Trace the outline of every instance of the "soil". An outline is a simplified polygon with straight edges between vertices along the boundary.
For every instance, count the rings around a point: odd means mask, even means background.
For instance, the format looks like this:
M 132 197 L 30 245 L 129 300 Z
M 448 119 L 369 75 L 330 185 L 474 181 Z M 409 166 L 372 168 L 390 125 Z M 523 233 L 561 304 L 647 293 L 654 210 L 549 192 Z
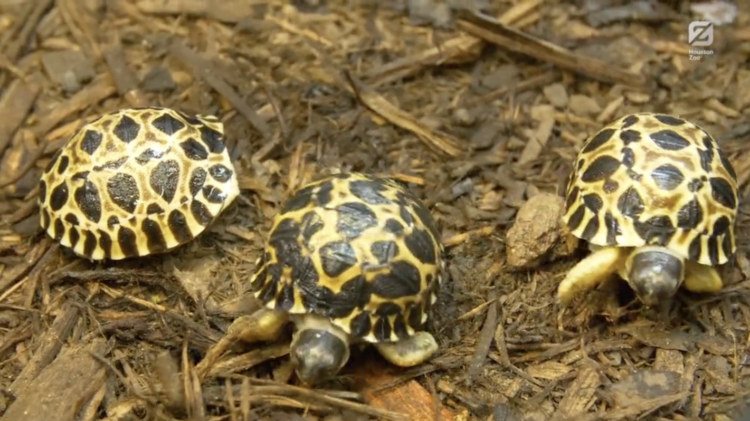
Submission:
M 0 314 L 0 421 L 127 420 L 675 420 L 728 420 L 736 418 L 748 399 L 750 302 L 748 209 L 750 118 L 750 3 L 739 1 L 730 23 L 713 25 L 713 43 L 706 48 L 688 45 L 689 22 L 702 19 L 700 8 L 730 7 L 730 3 L 578 1 L 474 1 L 475 12 L 460 7 L 465 2 L 424 0 L 407 2 L 138 0 L 130 1 L 60 0 L 0 1 Z M 196 368 L 234 319 L 258 309 L 247 285 L 275 214 L 294 189 L 334 171 L 360 171 L 399 178 L 424 200 L 441 226 L 450 272 L 429 327 L 441 344 L 437 356 L 412 370 L 392 367 L 370 348 L 356 349 L 340 377 L 317 389 L 300 386 L 288 357 L 289 335 L 261 345 L 236 344 L 200 376 Z M 663 312 L 642 307 L 623 283 L 606 284 L 562 307 L 555 300 L 557 283 L 586 252 L 551 232 L 571 165 L 585 138 L 613 119 L 640 110 L 679 115 L 702 126 L 717 139 L 736 169 L 740 190 L 736 256 L 722 268 L 725 285 L 720 293 L 699 295 L 682 292 Z M 148 105 L 220 117 L 243 194 L 197 239 L 167 254 L 122 261 L 91 262 L 73 255 L 40 230 L 37 200 L 40 175 L 53 155 L 84 124 L 109 111 Z M 507 232 L 520 220 L 533 231 Z M 515 247 L 518 240 L 535 239 L 533 243 Z

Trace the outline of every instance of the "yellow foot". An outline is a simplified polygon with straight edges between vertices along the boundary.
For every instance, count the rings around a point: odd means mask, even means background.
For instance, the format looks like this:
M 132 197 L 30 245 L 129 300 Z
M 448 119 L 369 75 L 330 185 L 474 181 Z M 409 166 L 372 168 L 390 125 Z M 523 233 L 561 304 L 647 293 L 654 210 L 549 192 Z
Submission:
M 618 268 L 622 265 L 630 249 L 626 248 L 605 247 L 594 251 L 582 260 L 570 270 L 558 287 L 558 300 L 564 305 L 568 303 L 576 296 L 581 293 L 592 289 L 605 280 L 612 274 L 617 272 Z
M 227 334 L 223 337 L 211 348 L 207 352 L 204 358 L 196 367 L 196 373 L 201 381 L 216 362 L 231 346 L 237 342 L 241 342 L 250 343 L 268 341 L 275 339 L 279 334 L 288 320 L 287 314 L 283 312 L 263 308 L 248 316 L 243 316 L 235 319 L 228 329 Z
M 686 271 L 684 285 L 687 290 L 697 293 L 714 293 L 719 291 L 722 289 L 723 283 L 718 271 L 715 267 L 699 264 L 695 262 L 686 262 Z

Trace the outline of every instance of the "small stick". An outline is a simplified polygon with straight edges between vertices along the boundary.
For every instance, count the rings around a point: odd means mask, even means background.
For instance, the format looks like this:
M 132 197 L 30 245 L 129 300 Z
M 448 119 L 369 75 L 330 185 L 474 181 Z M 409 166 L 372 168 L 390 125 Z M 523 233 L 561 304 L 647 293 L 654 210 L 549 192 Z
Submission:
M 471 382 L 473 378 L 477 375 L 482 368 L 484 361 L 489 353 L 497 323 L 497 293 L 495 288 L 490 290 L 489 299 L 491 303 L 488 307 L 487 315 L 478 340 L 474 353 L 473 353 L 467 374 L 467 381 Z M 502 267 L 502 263 L 498 262 L 492 266 L 488 272 L 488 278 L 493 278 L 497 276 Z M 494 285 L 493 281 L 490 285 Z
M 174 40 L 169 48 L 170 52 L 187 67 L 191 69 L 196 76 L 205 80 L 214 90 L 225 98 L 239 113 L 243 115 L 264 138 L 266 142 L 270 142 L 272 136 L 270 127 L 255 111 L 251 109 L 229 84 L 218 75 L 209 61 L 179 41 Z
M 575 54 L 550 42 L 523 32 L 489 17 L 463 10 L 457 11 L 457 28 L 500 47 L 519 54 L 523 54 L 541 61 L 551 63 L 562 69 L 567 70 L 601 81 L 625 85 L 633 87 L 642 87 L 645 83 L 643 75 L 619 68 L 597 59 Z

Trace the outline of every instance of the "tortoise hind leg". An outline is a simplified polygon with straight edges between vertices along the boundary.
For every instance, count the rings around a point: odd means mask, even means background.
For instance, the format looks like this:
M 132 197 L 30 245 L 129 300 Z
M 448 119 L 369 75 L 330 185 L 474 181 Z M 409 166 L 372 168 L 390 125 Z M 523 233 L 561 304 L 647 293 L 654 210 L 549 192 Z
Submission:
M 720 291 L 723 285 L 722 280 L 716 268 L 715 267 L 699 264 L 695 262 L 686 262 L 686 270 L 684 282 L 684 287 L 688 290 L 695 293 L 712 293 Z
M 580 261 L 579 263 L 569 270 L 566 276 L 558 287 L 558 299 L 563 305 L 568 303 L 578 294 L 592 289 L 608 278 L 612 274 L 617 273 L 622 266 L 627 256 L 632 250 L 628 248 L 604 247 L 593 252 Z
M 429 332 L 421 331 L 408 338 L 397 342 L 385 343 L 379 343 L 374 345 L 377 350 L 386 360 L 395 365 L 401 367 L 410 367 L 418 365 L 424 362 L 433 356 L 438 351 L 438 345 L 434 337 Z

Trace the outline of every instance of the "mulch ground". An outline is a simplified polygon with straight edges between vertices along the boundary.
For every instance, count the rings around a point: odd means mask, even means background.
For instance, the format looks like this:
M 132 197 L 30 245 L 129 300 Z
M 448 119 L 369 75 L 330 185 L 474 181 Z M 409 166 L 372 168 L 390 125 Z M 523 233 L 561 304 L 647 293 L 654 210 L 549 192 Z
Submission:
M 540 0 L 482 2 L 484 17 L 431 0 L 401 2 L 273 2 L 178 0 L 95 1 L 85 0 L 0 1 L 0 216 L 0 420 L 397 420 L 729 420 L 747 396 L 750 305 L 748 208 L 743 203 L 738 220 L 738 254 L 723 270 L 726 287 L 710 297 L 681 293 L 666 317 L 640 307 L 620 284 L 585 294 L 565 309 L 555 304 L 556 285 L 580 254 L 516 271 L 507 264 L 506 234 L 524 202 L 543 193 L 558 194 L 584 138 L 615 117 L 640 110 L 678 114 L 701 125 L 720 141 L 735 165 L 744 198 L 750 174 L 746 143 L 750 140 L 750 6 L 741 1 L 734 24 L 714 27 L 713 55 L 692 58 L 687 40 L 691 5 L 648 2 L 544 2 Z M 333 170 L 358 170 L 405 179 L 434 212 L 448 250 L 451 279 L 444 289 L 432 327 L 442 348 L 432 361 L 408 371 L 389 367 L 371 348 L 356 352 L 338 380 L 316 390 L 299 387 L 288 359 L 288 336 L 274 343 L 236 347 L 199 379 L 194 368 L 235 318 L 258 307 L 245 291 L 272 217 L 292 190 Z M 107 111 L 150 104 L 221 117 L 244 194 L 198 239 L 166 255 L 99 264 L 73 257 L 41 232 L 36 201 L 39 176 L 52 155 L 82 125 Z

